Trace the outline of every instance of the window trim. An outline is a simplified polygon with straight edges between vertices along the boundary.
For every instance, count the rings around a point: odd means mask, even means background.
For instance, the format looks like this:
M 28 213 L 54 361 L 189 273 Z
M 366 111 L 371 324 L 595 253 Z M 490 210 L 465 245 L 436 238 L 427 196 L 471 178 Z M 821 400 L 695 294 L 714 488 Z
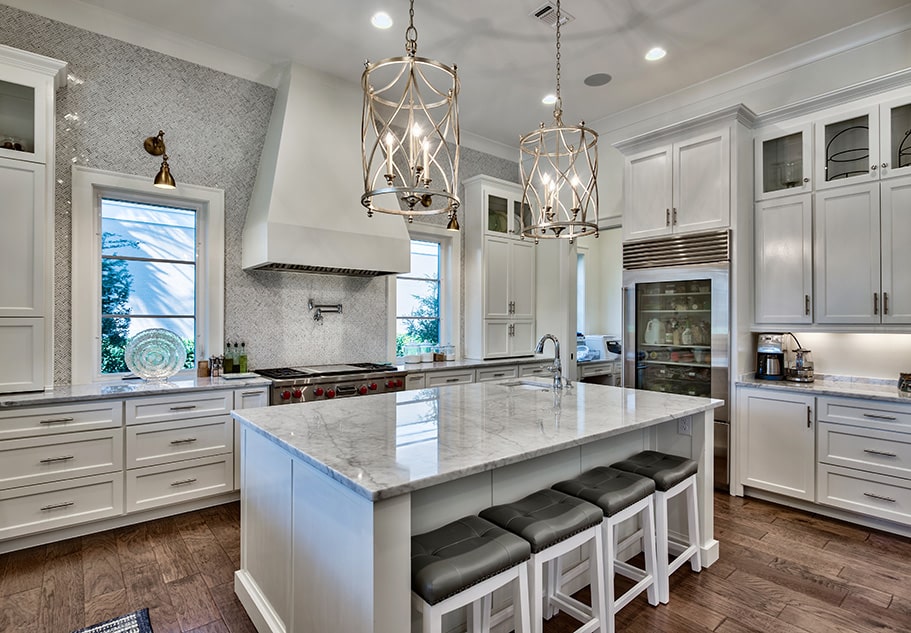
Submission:
M 154 187 L 150 178 L 94 169 L 76 165 L 72 169 L 73 196 L 72 213 L 71 384 L 82 384 L 120 379 L 119 375 L 100 374 L 100 344 L 101 224 L 100 197 L 118 197 L 155 204 L 197 209 L 197 299 L 196 358 L 201 359 L 221 353 L 224 336 L 224 190 L 180 183 L 174 191 Z M 180 375 L 195 376 L 195 370 L 183 370 Z
M 461 233 L 433 225 L 413 222 L 408 228 L 410 240 L 430 241 L 440 243 L 440 345 L 449 342 L 456 348 L 456 358 L 460 358 L 461 332 Z M 396 318 L 397 276 L 389 275 L 387 286 L 387 357 L 396 360 Z

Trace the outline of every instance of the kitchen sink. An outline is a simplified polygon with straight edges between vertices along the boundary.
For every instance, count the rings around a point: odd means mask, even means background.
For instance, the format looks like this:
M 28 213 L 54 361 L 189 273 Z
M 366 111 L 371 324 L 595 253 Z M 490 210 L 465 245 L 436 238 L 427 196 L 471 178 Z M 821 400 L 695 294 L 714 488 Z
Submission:
M 551 391 L 551 387 L 544 383 L 534 381 L 516 380 L 511 381 L 506 381 L 498 383 L 502 386 L 520 388 L 525 390 L 538 391 Z

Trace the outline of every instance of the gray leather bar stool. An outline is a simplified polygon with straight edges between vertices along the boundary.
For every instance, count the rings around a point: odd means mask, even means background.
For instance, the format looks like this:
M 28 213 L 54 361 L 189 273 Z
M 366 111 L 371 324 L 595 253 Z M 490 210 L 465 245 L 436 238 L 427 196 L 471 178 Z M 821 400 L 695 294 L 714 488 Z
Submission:
M 534 633 L 542 633 L 544 613 L 551 612 L 551 606 L 564 610 L 582 623 L 575 633 L 589 633 L 602 630 L 604 602 L 602 587 L 603 571 L 600 564 L 591 566 L 590 578 L 592 602 L 591 608 L 565 594 L 546 580 L 545 574 L 559 557 L 581 546 L 588 546 L 590 560 L 601 561 L 603 556 L 601 535 L 602 511 L 595 505 L 551 489 L 544 489 L 533 493 L 517 501 L 488 508 L 481 512 L 480 516 L 521 537 L 529 543 L 531 551 L 529 563 L 530 581 L 531 625 Z
M 658 605 L 657 575 L 654 524 L 653 493 L 656 487 L 651 479 L 616 469 L 605 467 L 596 467 L 572 479 L 554 484 L 554 489 L 590 502 L 600 507 L 604 515 L 602 526 L 604 547 L 605 625 L 601 631 L 608 633 L 615 633 L 615 614 L 643 591 L 647 592 L 648 603 Z M 637 543 L 645 558 L 645 567 L 641 569 L 617 558 L 618 553 L 626 552 Z M 636 581 L 635 585 L 618 598 L 614 597 L 614 572 Z M 618 543 L 618 528 L 627 521 L 640 516 L 640 524 L 635 532 Z M 566 580 L 574 575 L 574 569 L 565 573 L 558 569 L 556 573 L 556 583 L 561 587 Z
M 514 582 L 514 624 L 516 633 L 530 633 L 527 568 L 525 564 L 530 555 L 530 547 L 527 541 L 477 516 L 468 516 L 429 532 L 412 536 L 411 543 L 412 603 L 423 615 L 423 633 L 442 633 L 442 619 L 444 614 L 471 605 L 468 621 L 470 633 L 489 633 L 491 596 L 496 589 Z
M 662 604 L 669 601 L 669 576 L 688 560 L 694 572 L 701 572 L 701 537 L 699 527 L 696 482 L 697 462 L 684 457 L 648 450 L 616 463 L 612 467 L 651 478 L 655 483 L 656 544 L 659 581 L 659 597 Z M 687 531 L 687 543 L 670 540 L 668 529 L 668 500 L 682 493 L 686 493 Z M 676 555 L 669 561 L 670 549 Z

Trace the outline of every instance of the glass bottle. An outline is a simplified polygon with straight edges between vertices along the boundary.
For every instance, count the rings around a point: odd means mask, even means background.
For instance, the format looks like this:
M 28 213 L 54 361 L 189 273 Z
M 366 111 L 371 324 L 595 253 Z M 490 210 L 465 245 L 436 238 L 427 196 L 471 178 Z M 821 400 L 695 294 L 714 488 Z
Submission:
M 230 373 L 234 372 L 232 350 L 230 342 L 226 341 L 224 354 L 223 369 L 223 373 Z
M 242 374 L 248 371 L 248 358 L 245 343 L 243 341 L 240 343 L 241 347 L 239 355 L 239 370 Z

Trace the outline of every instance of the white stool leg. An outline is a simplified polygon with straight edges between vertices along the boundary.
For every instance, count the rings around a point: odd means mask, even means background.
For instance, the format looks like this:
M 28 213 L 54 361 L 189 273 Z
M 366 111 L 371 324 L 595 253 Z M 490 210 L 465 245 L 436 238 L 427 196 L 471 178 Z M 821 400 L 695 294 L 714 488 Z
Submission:
M 433 606 L 425 605 L 423 613 L 423 633 L 442 633 L 442 619 L 443 613 L 434 608 Z
M 532 623 L 530 610 L 528 568 L 528 564 L 522 564 L 518 571 L 518 582 L 514 583 L 514 593 L 513 597 L 514 605 L 514 617 L 515 633 L 530 633 L 532 630 Z
M 653 496 L 643 514 L 642 525 L 642 545 L 645 561 L 645 569 L 646 573 L 651 575 L 654 581 L 647 589 L 647 598 L 650 605 L 655 606 L 659 604 L 658 576 L 655 531 L 654 502 Z
M 611 518 L 605 517 L 603 521 L 603 549 L 604 553 L 603 562 L 603 576 L 605 580 L 603 589 L 604 601 L 604 625 L 601 630 L 605 633 L 615 633 L 615 614 L 616 616 L 614 581 L 614 561 L 616 557 L 614 534 L 615 527 Z
M 688 528 L 689 535 L 688 540 L 690 545 L 695 547 L 695 554 L 691 557 L 690 562 L 692 570 L 697 572 L 701 571 L 701 537 L 699 528 L 697 494 L 695 476 L 686 490 L 687 500 Z
M 604 624 L 604 619 L 609 610 L 605 602 L 604 581 L 604 558 L 603 535 L 602 529 L 598 528 L 595 533 L 595 537 L 589 543 L 589 560 L 592 619 L 597 618 L 600 623 L 599 631 L 606 632 L 607 628 Z M 613 627 L 612 620 L 609 626 Z
M 531 629 L 534 633 L 542 633 L 543 629 L 543 601 L 546 597 L 544 593 L 544 564 L 538 556 L 532 554 L 531 558 L 527 565 L 530 569 L 530 607 Z
M 546 585 L 545 590 L 547 595 L 544 604 L 544 619 L 548 620 L 559 613 L 559 609 L 554 605 L 553 598 L 559 589 L 560 591 L 559 583 L 562 573 L 561 557 L 558 556 L 546 564 L 547 574 Z
M 661 491 L 654 492 L 655 504 L 655 536 L 658 589 L 658 598 L 660 602 L 666 604 L 669 600 L 668 540 L 668 502 L 667 495 Z

